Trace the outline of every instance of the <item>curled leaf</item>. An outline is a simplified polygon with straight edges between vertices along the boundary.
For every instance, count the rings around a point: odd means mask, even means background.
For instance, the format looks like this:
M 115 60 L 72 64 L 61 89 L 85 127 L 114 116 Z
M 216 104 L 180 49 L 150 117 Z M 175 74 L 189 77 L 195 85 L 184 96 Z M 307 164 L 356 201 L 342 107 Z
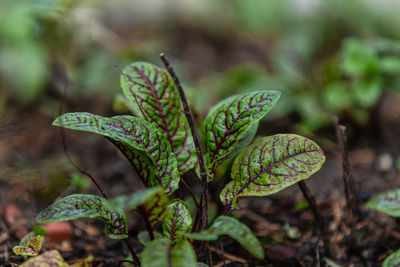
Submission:
M 208 229 L 197 233 L 183 233 L 184 236 L 190 239 L 207 241 L 208 240 L 217 240 L 219 236 L 223 235 L 227 235 L 234 239 L 247 249 L 251 254 L 260 259 L 264 259 L 264 253 L 262 245 L 252 232 L 247 226 L 236 219 L 232 217 L 224 216 L 219 216 L 215 221 Z
M 175 246 L 171 247 L 169 240 L 165 238 L 156 239 L 146 246 L 142 253 L 141 257 L 142 261 L 142 266 L 145 267 L 171 266 L 178 267 L 197 267 L 196 257 L 194 250 L 192 246 L 188 241 L 184 240 L 180 242 Z
M 257 129 L 258 121 L 275 105 L 279 98 L 281 92 L 270 90 L 265 90 L 238 95 L 230 97 L 220 102 L 210 110 L 202 125 L 202 135 L 204 139 L 204 145 L 207 153 L 205 157 L 207 167 L 210 173 L 214 172 L 218 162 L 228 157 L 234 150 L 238 143 L 243 142 L 247 145 L 250 143 Z
M 369 209 L 377 210 L 385 213 L 390 216 L 396 217 L 400 217 L 400 189 L 395 189 L 397 190 L 386 191 L 388 192 L 381 193 L 375 196 L 366 203 L 366 207 Z
M 86 194 L 73 194 L 58 200 L 38 214 L 35 220 L 39 223 L 44 223 L 64 221 L 74 220 L 80 218 L 103 218 L 106 222 L 106 226 L 105 226 L 107 234 L 110 238 L 119 239 L 127 238 L 128 230 L 124 211 L 119 208 L 112 207 L 106 199 L 98 196 Z
M 141 215 L 146 217 L 149 221 L 152 226 L 165 219 L 169 216 L 167 209 L 168 199 L 162 187 L 158 186 L 157 187 L 149 188 L 141 190 L 126 196 L 120 196 L 109 200 L 110 203 L 115 206 L 121 208 L 125 210 L 137 210 Z
M 179 180 L 179 173 L 177 167 L 177 160 L 172 152 L 171 147 L 164 137 L 154 125 L 141 119 L 131 116 L 118 116 L 110 118 L 106 118 L 98 115 L 83 112 L 81 113 L 66 113 L 57 118 L 53 123 L 54 126 L 59 126 L 71 129 L 91 132 L 102 135 L 110 139 L 125 155 L 142 176 L 145 180 L 146 186 L 153 186 L 160 185 L 165 188 L 166 193 L 169 194 L 178 188 Z
M 42 244 L 43 236 L 30 232 L 25 236 L 22 238 L 18 246 L 13 246 L 13 251 L 15 255 L 30 256 L 34 256 L 38 255 L 42 247 Z
M 178 91 L 173 80 L 167 71 L 152 64 L 144 62 L 136 62 L 125 67 L 121 76 L 121 86 L 125 96 L 137 114 L 149 122 L 155 123 L 157 126 L 166 136 L 178 161 L 179 172 L 183 173 L 194 167 L 196 160 L 196 154 L 189 126 L 182 111 Z
M 257 140 L 250 146 L 238 155 L 233 164 L 231 173 L 232 181 L 227 184 L 220 194 L 220 198 L 223 204 L 237 208 L 237 201 L 240 196 L 263 196 L 275 193 L 301 180 L 306 179 L 320 169 L 325 160 L 324 154 L 320 147 L 310 139 L 294 134 L 279 134 L 277 135 L 261 138 Z
M 172 244 L 175 244 L 180 241 L 184 239 L 182 233 L 189 232 L 192 227 L 192 219 L 188 207 L 187 203 L 178 199 L 174 199 L 176 200 L 172 200 L 168 206 L 168 211 L 170 215 L 167 219 L 163 221 L 163 234 L 169 239 Z

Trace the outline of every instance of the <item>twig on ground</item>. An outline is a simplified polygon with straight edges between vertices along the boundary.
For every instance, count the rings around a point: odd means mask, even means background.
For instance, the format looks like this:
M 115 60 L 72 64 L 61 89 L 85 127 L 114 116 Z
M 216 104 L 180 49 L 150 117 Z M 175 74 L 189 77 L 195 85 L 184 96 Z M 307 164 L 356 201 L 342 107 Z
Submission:
M 331 252 L 329 238 L 329 233 L 324 219 L 318 206 L 314 197 L 311 192 L 311 191 L 306 184 L 305 181 L 300 181 L 297 183 L 303 194 L 305 198 L 309 204 L 310 208 L 313 213 L 318 231 L 320 234 L 324 244 L 325 252 L 328 257 L 331 257 Z
M 227 262 L 230 261 L 238 262 L 244 264 L 248 263 L 247 262 L 245 259 L 234 255 L 226 252 L 224 252 L 224 257 L 225 257 Z M 219 248 L 212 246 L 210 246 L 210 251 L 214 252 L 218 254 L 222 254 L 222 252 Z
M 357 196 L 357 192 L 354 180 L 354 177 L 349 157 L 347 141 L 345 130 L 346 131 L 345 126 L 339 124 L 339 120 L 336 116 L 332 118 L 336 133 L 337 139 L 340 147 L 342 156 L 343 176 L 344 189 L 346 198 L 347 206 L 347 211 L 349 218 L 350 224 L 354 225 L 360 215 L 359 205 L 359 201 Z

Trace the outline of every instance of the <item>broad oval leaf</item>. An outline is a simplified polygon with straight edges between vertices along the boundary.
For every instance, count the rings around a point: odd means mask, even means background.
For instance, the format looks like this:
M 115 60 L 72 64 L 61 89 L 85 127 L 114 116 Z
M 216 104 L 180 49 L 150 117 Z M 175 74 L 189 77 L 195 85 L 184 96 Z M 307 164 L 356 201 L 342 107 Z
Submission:
M 194 250 L 192 246 L 188 241 L 184 240 L 180 242 L 175 246 L 171 247 L 169 240 L 165 238 L 159 238 L 161 239 L 156 239 L 146 246 L 141 255 L 142 265 L 144 267 L 157 267 L 162 266 L 185 267 L 197 267 L 196 256 Z
M 228 157 L 235 147 L 250 129 L 256 129 L 255 124 L 275 105 L 279 98 L 280 92 L 272 90 L 265 90 L 238 95 L 230 97 L 220 102 L 210 110 L 202 125 L 202 130 L 203 142 L 206 150 L 206 154 L 205 158 L 207 167 L 210 173 L 214 172 L 218 162 Z M 254 136 L 255 130 L 252 137 Z
M 169 216 L 167 209 L 168 199 L 162 187 L 158 186 L 157 187 L 149 188 L 141 190 L 125 196 L 121 196 L 108 200 L 112 205 L 126 210 L 137 210 L 141 215 L 146 217 L 149 221 L 152 226 L 165 219 Z
M 398 250 L 387 257 L 384 261 L 382 265 L 382 267 L 398 267 L 400 264 L 400 249 Z
M 154 125 L 139 118 L 131 116 L 119 116 L 108 118 L 84 112 L 66 113 L 57 118 L 53 123 L 54 126 L 59 126 L 71 129 L 85 131 L 99 134 L 111 139 L 114 144 L 123 152 L 137 170 L 139 174 L 143 174 L 146 186 L 155 186 L 160 185 L 165 188 L 166 193 L 169 194 L 178 188 L 179 180 L 179 173 L 177 167 L 177 161 L 173 153 L 170 145 L 165 138 Z M 145 159 L 146 154 L 150 159 Z
M 38 256 L 32 258 L 26 261 L 19 266 L 22 267 L 27 267 L 38 266 L 45 267 L 50 266 L 65 267 L 69 267 L 69 266 L 64 260 L 60 253 L 56 250 L 50 250 Z
M 227 235 L 234 239 L 247 249 L 251 254 L 260 259 L 264 259 L 264 251 L 262 245 L 256 237 L 252 232 L 247 226 L 236 219 L 232 217 L 224 216 L 219 216 L 215 221 L 208 229 L 197 233 L 184 233 L 184 236 L 190 239 L 207 241 L 208 240 L 217 240 L 219 236 L 223 235 Z
M 43 236 L 30 232 L 25 236 L 22 238 L 18 246 L 13 246 L 13 251 L 15 255 L 30 256 L 34 256 L 38 255 L 42 247 L 42 244 Z
M 385 213 L 390 216 L 396 217 L 400 217 L 400 189 L 395 189 L 397 190 L 386 191 L 388 192 L 381 193 L 375 196 L 366 203 L 366 207 L 369 209 L 377 210 Z
M 178 91 L 173 80 L 167 71 L 152 64 L 144 62 L 136 62 L 125 67 L 121 75 L 121 86 L 125 96 L 137 114 L 146 120 L 156 124 L 166 136 L 178 161 L 179 172 L 183 173 L 194 167 L 196 160 L 196 154 L 189 126 L 185 117 L 181 109 L 180 99 Z
M 220 194 L 220 198 L 223 204 L 232 207 L 237 208 L 237 201 L 240 196 L 263 196 L 275 193 L 301 180 L 306 179 L 320 169 L 325 160 L 324 154 L 320 147 L 310 139 L 294 134 L 280 134 L 258 139 L 249 147 L 240 153 L 234 161 L 231 172 L 231 176 L 233 180 L 226 185 Z
M 107 234 L 110 238 L 119 239 L 127 238 L 128 230 L 124 211 L 119 208 L 112 207 L 106 199 L 98 196 L 86 194 L 73 194 L 56 201 L 37 215 L 36 220 L 39 223 L 45 223 L 74 220 L 80 218 L 103 218 L 106 222 L 106 226 L 105 226 Z
M 167 219 L 163 221 L 163 235 L 170 239 L 171 244 L 175 244 L 180 241 L 184 239 L 182 233 L 189 232 L 192 228 L 192 219 L 188 207 L 187 203 L 178 199 L 174 199 L 176 200 L 172 200 L 168 206 L 168 211 L 170 215 Z

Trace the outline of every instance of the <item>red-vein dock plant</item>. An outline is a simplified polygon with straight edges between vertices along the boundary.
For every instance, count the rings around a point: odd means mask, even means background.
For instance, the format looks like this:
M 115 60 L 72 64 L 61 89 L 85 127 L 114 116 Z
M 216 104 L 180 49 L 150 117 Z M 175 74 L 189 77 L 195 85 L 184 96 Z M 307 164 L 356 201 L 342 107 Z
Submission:
M 248 227 L 232 217 L 226 216 L 232 208 L 238 208 L 238 199 L 243 196 L 263 196 L 275 193 L 301 180 L 306 179 L 320 169 L 325 160 L 323 152 L 319 146 L 311 140 L 295 134 L 281 134 L 258 138 L 253 142 L 259 122 L 277 102 L 281 93 L 274 90 L 263 90 L 229 97 L 219 103 L 211 109 L 201 125 L 201 136 L 202 146 L 200 147 L 189 110 L 178 81 L 171 67 L 163 55 L 168 70 L 143 62 L 132 63 L 122 70 L 121 85 L 124 94 L 135 112 L 135 116 L 124 115 L 108 118 L 83 112 L 67 113 L 59 116 L 52 125 L 103 135 L 121 151 L 139 175 L 143 183 L 147 188 L 128 195 L 109 199 L 89 194 L 74 194 L 58 200 L 37 215 L 38 223 L 72 220 L 83 217 L 90 218 L 100 217 L 105 221 L 107 234 L 110 238 L 125 239 L 128 235 L 125 211 L 136 210 L 144 218 L 149 235 L 140 234 L 139 238 L 145 246 L 141 254 L 141 259 L 134 255 L 138 265 L 147 266 L 197 266 L 197 259 L 191 243 L 195 240 L 204 241 L 216 240 L 220 235 L 228 235 L 236 240 L 258 259 L 264 259 L 263 247 Z M 216 168 L 221 162 L 230 158 L 234 159 L 231 171 L 231 181 L 226 184 L 219 197 L 225 208 L 223 212 L 209 227 L 201 227 L 202 231 L 192 232 L 193 222 L 187 203 L 180 199 L 169 199 L 174 191 L 178 189 L 184 173 L 199 164 L 204 192 L 201 205 L 202 224 L 206 223 L 207 184 L 214 179 Z M 159 222 L 162 226 L 162 234 L 153 231 Z

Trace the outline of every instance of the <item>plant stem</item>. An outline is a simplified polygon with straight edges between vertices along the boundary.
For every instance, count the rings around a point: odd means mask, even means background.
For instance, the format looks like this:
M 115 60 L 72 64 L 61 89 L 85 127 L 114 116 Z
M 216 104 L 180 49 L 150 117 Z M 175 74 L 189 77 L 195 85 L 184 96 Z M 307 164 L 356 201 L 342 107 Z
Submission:
M 341 150 L 342 158 L 343 177 L 344 189 L 346 198 L 347 206 L 347 210 L 350 221 L 353 225 L 357 218 L 360 214 L 359 207 L 359 201 L 357 197 L 357 192 L 354 180 L 354 178 L 349 158 L 347 140 L 345 132 L 346 130 L 345 126 L 339 124 L 339 120 L 336 116 L 332 118 L 335 128 L 337 138 Z
M 145 223 L 150 239 L 150 240 L 154 240 L 154 237 L 153 228 L 144 209 L 141 207 L 139 207 L 137 211 L 142 217 Z
M 172 78 L 178 90 L 182 104 L 184 113 L 188 122 L 193 139 L 199 164 L 202 188 L 203 190 L 201 200 L 201 229 L 207 229 L 208 213 L 208 179 L 203 157 L 203 155 L 200 144 L 196 129 L 194 120 L 188 105 L 183 89 L 175 72 L 170 63 L 163 52 L 162 54 L 161 52 L 160 57 Z
M 316 224 L 321 235 L 323 241 L 326 254 L 329 258 L 330 258 L 332 254 L 331 253 L 329 241 L 329 234 L 323 217 L 314 197 L 311 192 L 311 191 L 306 184 L 305 181 L 300 181 L 297 183 L 303 194 L 305 198 L 309 204 L 310 208 L 314 215 L 316 222 Z

